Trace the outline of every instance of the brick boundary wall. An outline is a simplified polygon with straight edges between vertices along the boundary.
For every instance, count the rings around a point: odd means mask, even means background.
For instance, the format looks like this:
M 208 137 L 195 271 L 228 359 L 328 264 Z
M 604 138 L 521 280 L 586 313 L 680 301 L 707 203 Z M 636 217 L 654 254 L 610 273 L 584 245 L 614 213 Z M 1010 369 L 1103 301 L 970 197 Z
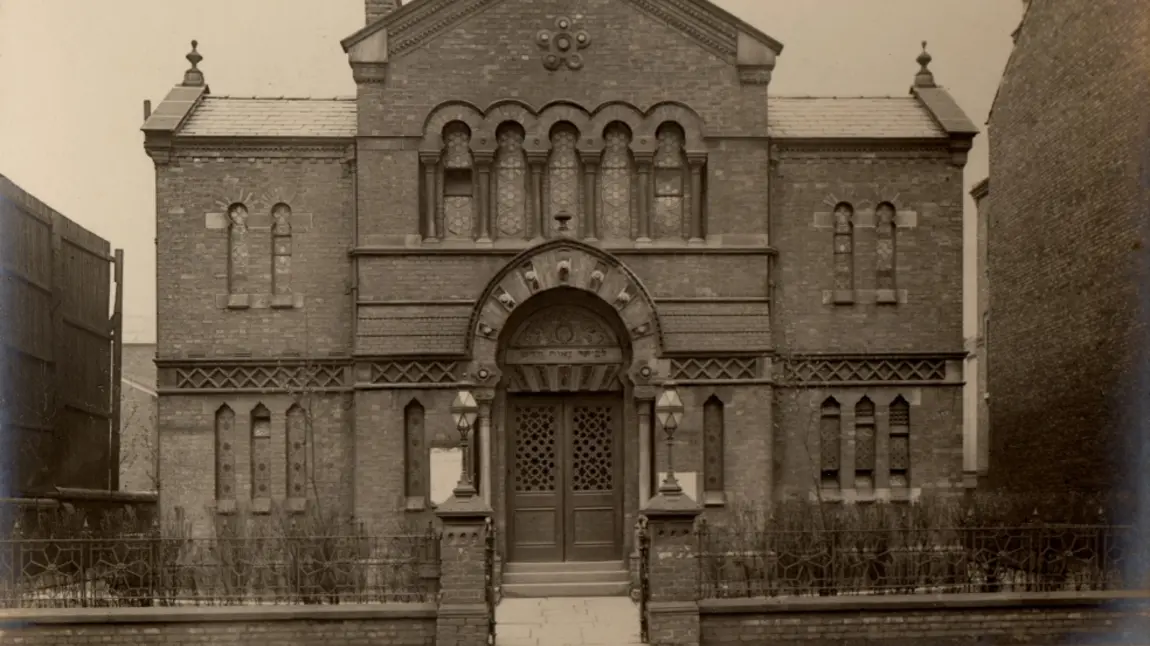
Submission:
M 430 603 L 397 603 L 382 605 L 223 607 L 29 609 L 0 610 L 0 643 L 24 646 L 60 646 L 84 643 L 129 644 L 133 646 L 174 646 L 214 644 L 243 644 L 247 646 L 333 646 L 337 644 L 374 644 L 390 646 L 433 646 L 436 642 L 437 605 Z
M 886 595 L 879 597 L 828 597 L 797 600 L 765 599 L 731 599 L 699 601 L 702 646 L 732 643 L 754 643 L 784 646 L 990 646 L 1025 644 L 1033 646 L 1079 645 L 1127 645 L 1150 646 L 1150 592 L 1126 593 L 1059 592 L 1055 593 L 1000 593 L 923 596 Z

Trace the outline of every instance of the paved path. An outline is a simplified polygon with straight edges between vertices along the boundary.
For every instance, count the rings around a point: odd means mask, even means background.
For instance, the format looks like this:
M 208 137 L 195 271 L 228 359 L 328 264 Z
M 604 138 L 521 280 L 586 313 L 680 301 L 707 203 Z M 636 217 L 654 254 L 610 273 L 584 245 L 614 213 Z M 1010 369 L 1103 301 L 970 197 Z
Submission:
M 555 597 L 535 599 L 503 598 L 496 609 L 497 635 L 496 646 L 629 646 L 640 645 L 638 606 L 627 597 L 567 598 Z

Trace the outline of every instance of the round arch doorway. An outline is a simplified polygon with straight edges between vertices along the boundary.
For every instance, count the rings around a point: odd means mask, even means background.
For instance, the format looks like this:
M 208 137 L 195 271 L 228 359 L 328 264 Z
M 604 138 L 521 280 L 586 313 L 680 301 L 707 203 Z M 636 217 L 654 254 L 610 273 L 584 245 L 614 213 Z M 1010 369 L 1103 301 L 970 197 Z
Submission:
M 529 300 L 517 314 L 520 323 L 509 325 L 500 356 L 506 394 L 505 419 L 507 458 L 506 504 L 509 562 L 610 561 L 620 559 L 623 545 L 624 455 L 624 405 L 627 382 L 624 366 L 630 365 L 630 344 L 618 316 L 598 299 L 575 289 L 559 289 Z

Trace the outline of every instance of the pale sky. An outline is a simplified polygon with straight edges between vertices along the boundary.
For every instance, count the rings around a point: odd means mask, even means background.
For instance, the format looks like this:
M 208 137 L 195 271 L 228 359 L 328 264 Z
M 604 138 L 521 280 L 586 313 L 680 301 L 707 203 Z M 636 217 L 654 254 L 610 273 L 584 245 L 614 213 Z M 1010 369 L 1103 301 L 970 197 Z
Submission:
M 248 96 L 353 96 L 356 89 L 339 41 L 363 25 L 363 0 L 0 0 L 0 172 L 57 210 L 123 249 L 126 257 L 125 332 L 127 342 L 155 342 L 155 210 L 153 165 L 142 149 L 142 100 L 151 99 L 154 107 L 182 77 L 190 40 L 197 39 L 204 59 L 200 66 L 214 94 Z M 928 40 L 936 82 L 948 89 L 983 133 L 978 136 L 965 172 L 967 189 L 987 175 L 986 117 L 1011 46 L 1010 34 L 1021 18 L 1022 2 L 1006 0 L 716 0 L 718 4 L 785 44 L 769 89 L 779 95 L 905 95 L 913 79 L 921 40 Z M 967 226 L 967 259 L 973 258 L 974 231 Z M 973 309 L 963 317 L 968 331 L 975 329 Z M 973 205 L 967 195 L 968 226 L 973 218 Z M 968 259 L 967 284 L 972 285 Z

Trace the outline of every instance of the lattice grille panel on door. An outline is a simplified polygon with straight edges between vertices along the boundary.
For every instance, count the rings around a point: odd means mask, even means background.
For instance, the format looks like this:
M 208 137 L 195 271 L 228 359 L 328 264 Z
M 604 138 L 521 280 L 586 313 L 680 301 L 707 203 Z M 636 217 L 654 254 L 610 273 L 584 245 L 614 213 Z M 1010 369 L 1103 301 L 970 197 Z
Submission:
M 754 379 L 757 375 L 756 365 L 758 360 L 754 357 L 705 357 L 701 358 L 689 358 L 671 359 L 671 378 L 677 380 L 715 380 Z
M 557 421 L 554 408 L 550 406 L 524 406 L 517 408 L 515 418 L 518 435 L 516 443 L 514 477 L 515 492 L 522 493 L 552 492 L 556 490 L 556 447 Z
M 613 469 L 614 459 L 613 450 L 612 411 L 611 407 L 593 406 L 578 406 L 574 407 L 572 442 L 572 490 L 577 491 L 613 491 Z
M 783 380 L 791 383 L 879 382 L 943 381 L 946 377 L 946 360 L 942 358 L 908 359 L 897 358 L 883 359 L 807 358 L 786 361 L 783 365 Z

